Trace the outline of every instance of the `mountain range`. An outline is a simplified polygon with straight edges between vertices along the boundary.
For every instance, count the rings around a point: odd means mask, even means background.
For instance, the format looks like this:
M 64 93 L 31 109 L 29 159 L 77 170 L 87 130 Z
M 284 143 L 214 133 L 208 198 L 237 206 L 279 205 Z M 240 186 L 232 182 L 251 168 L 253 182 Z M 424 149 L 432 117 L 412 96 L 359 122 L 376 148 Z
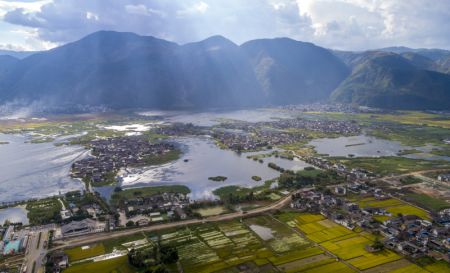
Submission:
M 393 109 L 427 109 L 450 110 L 450 52 L 445 50 L 413 49 L 398 47 L 362 52 L 334 51 L 311 44 L 286 38 L 264 39 L 254 40 L 238 45 L 221 36 L 214 36 L 202 41 L 182 45 L 152 37 L 120 32 L 100 31 L 87 36 L 80 40 L 46 51 L 31 53 L 20 58 L 0 51 L 0 103 L 15 101 L 30 103 L 38 101 L 50 106 L 78 104 L 94 106 L 100 105 L 115 108 L 132 108 L 136 107 L 165 109 L 182 108 L 194 109 L 232 107 L 251 107 L 318 102 L 339 102 Z

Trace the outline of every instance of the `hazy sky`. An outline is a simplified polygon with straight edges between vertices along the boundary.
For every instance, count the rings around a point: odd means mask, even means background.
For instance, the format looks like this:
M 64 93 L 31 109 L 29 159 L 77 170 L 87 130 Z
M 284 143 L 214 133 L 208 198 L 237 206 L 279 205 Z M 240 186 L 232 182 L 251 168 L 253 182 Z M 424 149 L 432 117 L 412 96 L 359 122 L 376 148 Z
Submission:
M 450 0 L 263 0 L 38 0 L 0 0 L 0 48 L 20 50 L 38 50 L 45 49 L 76 40 L 97 30 L 131 31 L 142 35 L 150 35 L 181 43 L 201 40 L 211 35 L 220 34 L 239 44 L 251 39 L 277 37 L 290 37 L 298 40 L 312 42 L 325 47 L 353 50 L 370 49 L 395 45 L 414 47 L 441 48 L 450 49 Z

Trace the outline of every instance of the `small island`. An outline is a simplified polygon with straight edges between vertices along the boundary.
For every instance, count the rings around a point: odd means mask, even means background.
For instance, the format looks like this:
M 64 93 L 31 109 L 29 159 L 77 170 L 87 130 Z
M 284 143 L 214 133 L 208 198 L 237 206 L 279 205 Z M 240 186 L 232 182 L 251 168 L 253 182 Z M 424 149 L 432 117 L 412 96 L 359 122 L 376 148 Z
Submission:
M 255 181 L 257 181 L 257 182 L 262 180 L 263 179 L 259 176 L 255 176 L 257 175 L 253 176 L 252 175 L 252 179 Z
M 5 145 L 10 143 L 6 141 L 0 141 L 0 145 Z
M 223 176 L 216 176 L 214 177 L 210 177 L 207 179 L 213 181 L 218 182 L 223 182 L 227 180 L 227 177 Z

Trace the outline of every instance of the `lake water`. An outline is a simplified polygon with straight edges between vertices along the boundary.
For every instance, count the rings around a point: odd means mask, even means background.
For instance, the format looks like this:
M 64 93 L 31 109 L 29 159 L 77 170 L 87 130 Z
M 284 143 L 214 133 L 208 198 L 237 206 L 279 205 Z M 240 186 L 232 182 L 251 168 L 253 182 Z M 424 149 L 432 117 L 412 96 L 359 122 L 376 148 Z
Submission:
M 331 156 L 347 156 L 351 154 L 358 157 L 370 156 L 368 157 L 377 156 L 396 156 L 400 150 L 413 149 L 413 147 L 405 146 L 399 143 L 400 142 L 386 140 L 364 135 L 345 137 L 331 138 L 316 139 L 308 143 L 312 145 L 319 154 L 327 154 Z
M 6 202 L 51 196 L 73 190 L 79 190 L 83 188 L 83 184 L 78 180 L 73 179 L 69 177 L 69 173 L 72 163 L 87 154 L 87 150 L 79 146 L 61 146 L 57 147 L 52 143 L 41 143 L 37 144 L 25 143 L 29 138 L 23 135 L 0 134 L 0 141 L 5 141 L 10 143 L 8 144 L 0 145 L 0 202 Z
M 391 156 L 397 156 L 400 151 L 415 149 L 421 151 L 420 153 L 403 155 L 404 157 L 429 160 L 450 160 L 450 157 L 433 155 L 428 153 L 435 147 L 431 145 L 420 147 L 415 147 L 403 145 L 400 142 L 396 141 L 387 140 L 365 135 L 361 135 L 357 136 L 345 137 L 316 139 L 308 143 L 312 145 L 319 154 L 325 154 L 331 156 L 345 156 L 353 155 L 356 157 L 368 157 Z
M 254 109 L 250 110 L 244 110 L 222 111 L 200 112 L 174 111 L 154 111 L 140 112 L 139 114 L 147 116 L 155 116 L 162 117 L 165 121 L 170 122 L 192 123 L 192 124 L 200 126 L 212 126 L 221 123 L 224 119 L 229 120 L 235 120 L 251 122 L 259 122 L 270 121 L 274 119 L 285 118 L 292 118 L 292 115 L 288 112 L 275 109 Z
M 27 216 L 27 210 L 22 207 L 12 207 L 10 208 L 0 209 L 0 225 L 3 225 L 6 220 L 7 220 L 12 223 L 16 223 L 20 222 L 25 225 L 29 224 L 29 222 Z
M 182 146 L 184 153 L 181 158 L 173 162 L 167 164 L 137 169 L 128 169 L 129 174 L 124 175 L 122 185 L 124 187 L 130 187 L 155 185 L 180 184 L 188 186 L 192 190 L 191 197 L 193 199 L 215 198 L 212 191 L 223 186 L 236 185 L 251 187 L 262 185 L 265 180 L 276 178 L 280 173 L 266 166 L 270 162 L 275 163 L 286 169 L 300 170 L 309 165 L 302 161 L 294 161 L 278 158 L 264 158 L 264 163 L 260 163 L 251 159 L 248 159 L 246 154 L 239 155 L 232 151 L 219 149 L 210 138 L 204 137 L 198 138 L 181 138 L 177 140 Z M 214 176 L 225 176 L 229 179 L 223 182 L 217 182 L 207 179 Z M 261 177 L 262 181 L 256 182 L 250 178 L 255 175 Z

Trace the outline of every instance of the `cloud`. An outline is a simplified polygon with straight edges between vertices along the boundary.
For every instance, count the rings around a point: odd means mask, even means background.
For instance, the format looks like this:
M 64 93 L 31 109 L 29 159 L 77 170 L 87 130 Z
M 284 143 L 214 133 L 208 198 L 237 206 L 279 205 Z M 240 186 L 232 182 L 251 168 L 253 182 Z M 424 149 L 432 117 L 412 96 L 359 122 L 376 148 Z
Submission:
M 285 36 L 300 40 L 313 42 L 323 46 L 342 49 L 364 49 L 395 45 L 404 45 L 414 47 L 433 47 L 450 48 L 450 1 L 438 0 L 431 4 L 426 0 L 392 0 L 388 1 L 372 0 L 231 0 L 224 1 L 208 0 L 122 0 L 108 1 L 106 5 L 104 0 L 57 0 L 35 1 L 0 1 L 0 10 L 3 10 L 3 20 L 11 24 L 36 30 L 36 39 L 53 45 L 71 42 L 95 31 L 102 30 L 130 31 L 143 35 L 150 35 L 167 39 L 181 43 L 196 41 L 217 34 L 223 35 L 238 43 L 257 38 Z
M 433 47 L 450 48 L 450 28 L 447 27 L 450 22 L 450 1 L 438 0 L 431 3 L 425 0 L 410 0 L 406 1 L 398 0 L 383 1 L 377 0 L 297 0 L 301 15 L 310 17 L 315 36 L 310 39 L 325 46 L 355 49 L 364 49 L 395 45 L 405 45 L 413 47 Z

